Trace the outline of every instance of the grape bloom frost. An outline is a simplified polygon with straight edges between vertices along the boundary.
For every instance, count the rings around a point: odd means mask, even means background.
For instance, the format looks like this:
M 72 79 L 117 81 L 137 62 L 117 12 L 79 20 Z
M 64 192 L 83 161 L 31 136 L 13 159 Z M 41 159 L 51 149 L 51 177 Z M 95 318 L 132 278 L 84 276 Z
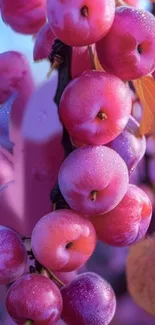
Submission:
M 135 302 L 148 312 L 154 314 L 152 292 L 149 288 L 150 281 L 146 279 L 143 271 L 138 272 L 136 264 L 145 271 L 144 262 L 149 262 L 150 250 L 154 253 L 154 243 L 152 239 L 144 239 L 153 222 L 154 198 L 152 179 L 148 174 L 152 152 L 149 146 L 148 136 L 155 131 L 142 132 L 144 117 L 148 117 L 154 97 L 155 87 L 152 75 L 155 69 L 155 19 L 152 13 L 138 8 L 140 1 L 102 0 L 87 0 L 84 4 L 83 0 L 31 0 L 31 2 L 0 0 L 1 16 L 5 24 L 18 33 L 33 36 L 33 61 L 48 60 L 51 66 L 47 79 L 40 86 L 36 86 L 29 63 L 25 55 L 15 49 L 0 54 L 0 104 L 5 105 L 10 100 L 11 111 L 7 127 L 3 125 L 0 114 L 0 250 L 0 286 L 10 285 L 7 289 L 5 318 L 10 317 L 16 325 L 57 325 L 61 324 L 72 325 L 107 325 L 114 321 L 117 313 L 118 288 L 113 280 L 102 276 L 105 269 L 105 258 L 101 259 L 102 273 L 92 261 L 97 259 L 99 245 L 103 242 L 102 248 L 104 254 L 107 247 L 114 246 L 123 248 L 132 245 L 127 261 L 127 274 L 128 290 Z M 136 102 L 139 105 L 142 117 L 137 120 L 134 114 Z M 146 118 L 148 128 L 154 124 L 151 119 Z M 96 272 L 88 268 L 93 264 Z M 149 99 L 144 98 L 149 91 Z M 141 174 L 142 165 L 146 169 Z M 153 265 L 149 272 L 151 278 Z M 135 181 L 136 174 L 139 181 Z

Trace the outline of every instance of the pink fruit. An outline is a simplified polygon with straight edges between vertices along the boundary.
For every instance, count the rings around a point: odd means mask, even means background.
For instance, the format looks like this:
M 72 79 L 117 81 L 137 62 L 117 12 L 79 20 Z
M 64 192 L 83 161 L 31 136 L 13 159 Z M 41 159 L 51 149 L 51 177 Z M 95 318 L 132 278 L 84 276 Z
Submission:
M 12 285 L 9 290 L 7 295 L 6 302 L 7 311 L 12 318 L 14 320 L 20 325 L 24 324 L 28 320 L 32 320 L 34 325 L 55 325 L 59 319 L 61 314 L 62 308 L 62 298 L 59 290 L 55 284 L 49 279 L 44 276 L 37 274 L 29 274 L 23 276 Z
M 32 0 L 28 2 L 27 1 L 19 0 L 14 1 L 6 0 L 1 0 L 1 11 L 2 17 L 5 23 L 10 25 L 16 32 L 26 34 L 34 34 L 38 32 L 42 25 L 44 25 L 46 21 L 46 1 L 44 0 Z
M 96 0 L 95 2 L 88 0 L 84 2 L 81 0 L 70 1 L 52 0 L 54 1 L 48 0 L 47 3 L 47 17 L 55 35 L 63 42 L 69 45 L 74 46 L 83 46 L 91 44 L 101 39 L 108 31 L 113 23 L 114 15 L 115 4 L 114 0 Z
M 58 178 L 60 190 L 66 201 L 72 209 L 86 215 L 91 215 L 102 214 L 113 209 L 121 200 L 127 191 L 128 183 L 128 172 L 127 167 L 123 160 L 116 152 L 109 148 L 104 146 L 86 146 L 75 150 L 65 159 L 60 168 Z
M 35 43 L 33 51 L 33 55 L 34 61 L 38 61 L 43 59 L 47 59 L 51 51 L 55 36 L 49 24 L 48 23 L 42 27 L 36 37 Z M 72 59 L 71 70 L 72 78 L 73 78 L 78 75 L 87 70 L 91 70 L 92 68 L 92 63 L 90 58 L 89 51 L 87 46 L 83 46 L 81 47 L 73 47 L 72 52 Z M 95 50 L 94 44 L 92 47 L 93 54 Z
M 121 134 L 115 139 L 109 143 L 107 145 L 114 150 L 122 157 L 126 164 L 130 173 L 132 173 L 135 169 L 140 161 L 143 157 L 145 153 L 146 149 L 146 139 L 144 136 L 140 136 L 139 133 L 139 128 L 140 126 L 138 122 L 131 116 L 130 117 L 127 125 Z
M 0 226 L 0 285 L 3 284 L 7 284 L 13 282 L 23 274 L 26 266 L 27 258 L 27 253 L 21 238 L 20 237 L 15 231 L 6 227 L 2 226 Z
M 70 325 L 108 325 L 111 321 L 115 313 L 116 305 L 116 300 L 115 295 L 112 288 L 109 283 L 102 278 L 98 275 L 92 272 L 88 272 L 80 275 L 75 278 L 71 283 L 64 287 L 63 287 L 61 291 L 63 300 L 63 306 L 62 317 L 67 324 Z
M 33 92 L 35 88 L 35 84 L 32 75 L 28 62 L 25 56 L 19 52 L 13 51 L 9 51 L 0 54 L 0 76 L 1 74 L 0 83 L 0 103 L 4 103 L 6 101 L 16 92 L 16 95 L 12 105 L 11 111 L 10 124 L 10 140 L 14 143 L 16 143 L 16 137 L 18 140 L 19 134 L 19 129 L 20 129 L 27 102 Z
M 139 78 L 144 75 L 151 73 L 155 68 L 155 37 L 154 39 L 155 31 L 155 20 L 154 16 L 150 13 L 146 11 L 123 6 L 116 9 L 116 12 L 114 22 L 108 34 L 98 42 L 96 46 L 97 50 L 98 57 L 101 64 L 106 71 L 115 75 L 119 77 L 123 80 L 130 80 Z
M 152 213 L 152 207 L 151 202 L 147 194 L 135 185 L 130 184 L 127 192 L 120 203 L 114 209 L 103 216 L 94 216 L 91 220 L 96 230 L 98 238 L 104 242 L 110 245 L 119 246 L 125 246 L 130 245 L 140 240 L 146 233 L 150 224 Z
M 65 209 L 55 211 L 45 216 L 39 220 L 34 229 L 32 235 L 32 239 L 31 243 L 33 252 L 37 260 L 46 267 L 52 270 L 69 271 L 75 270 L 81 266 L 86 262 L 93 252 L 96 244 L 96 234 L 91 222 L 84 218 L 80 215 L 70 210 Z
M 47 22 L 39 31 L 37 35 L 36 36 L 35 43 L 33 51 L 33 55 L 34 61 L 38 61 L 43 59 L 48 58 L 49 55 L 52 49 L 53 41 L 54 43 L 55 36 L 49 24 Z
M 34 89 L 34 81 L 33 81 L 28 62 L 25 56 L 22 54 L 16 51 L 7 51 L 9 52 L 0 53 L 0 72 L 1 76 L 0 81 L 0 104 L 1 104 L 8 100 L 13 93 L 17 92 L 19 96 L 19 94 L 22 89 L 22 93 L 23 91 L 22 87 L 23 87 L 24 80 L 29 78 L 29 86 L 27 81 L 27 85 L 24 84 L 25 88 L 29 88 L 25 90 L 25 94 L 29 91 L 30 93 L 30 85 L 31 87 L 31 93 Z
M 116 77 L 106 73 L 98 71 L 87 71 L 68 84 L 61 98 L 60 105 L 60 117 L 62 122 L 69 133 L 75 140 L 87 144 L 98 145 L 107 143 L 114 139 L 122 132 L 128 121 L 131 111 L 132 104 L 130 92 L 124 83 Z

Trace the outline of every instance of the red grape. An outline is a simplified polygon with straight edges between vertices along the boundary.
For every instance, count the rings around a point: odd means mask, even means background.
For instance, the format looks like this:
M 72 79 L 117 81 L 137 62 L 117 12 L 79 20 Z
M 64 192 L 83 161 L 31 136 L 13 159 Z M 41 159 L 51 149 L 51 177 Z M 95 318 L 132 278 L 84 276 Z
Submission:
M 115 139 L 112 142 L 108 143 L 108 146 L 113 149 L 122 157 L 126 164 L 130 174 L 137 166 L 137 165 L 144 155 L 146 150 L 146 139 L 144 136 L 140 136 L 139 133 L 139 123 L 131 116 L 126 127 L 120 135 Z
M 130 245 L 139 240 L 144 236 L 147 231 L 150 224 L 152 213 L 152 207 L 150 199 L 144 191 L 134 185 L 130 184 L 127 192 L 120 203 L 111 211 L 103 215 L 98 216 L 94 216 L 91 220 L 95 228 L 99 239 L 108 244 L 116 246 L 125 246 Z
M 73 46 L 83 46 L 87 45 L 92 44 L 102 38 L 108 31 L 113 23 L 114 15 L 115 4 L 114 0 L 97 0 L 94 2 L 90 0 L 83 2 L 83 0 L 69 0 L 65 1 L 59 0 L 47 0 L 47 14 L 48 20 L 56 37 L 66 44 Z
M 86 262 L 93 252 L 96 244 L 96 234 L 91 222 L 75 212 L 67 209 L 61 210 L 53 211 L 42 218 L 38 221 L 33 231 L 32 236 L 32 249 L 34 254 L 38 261 L 46 267 L 52 270 L 69 271 L 74 270 L 78 268 Z
M 103 67 L 106 71 L 115 75 L 119 77 L 123 80 L 129 80 L 136 79 L 151 72 L 155 69 L 155 37 L 154 39 L 155 31 L 155 17 L 150 13 L 146 11 L 130 7 L 120 6 L 122 7 L 117 8 L 113 25 L 109 32 L 103 39 L 96 44 L 97 52 L 99 60 Z
M 61 315 L 62 307 L 62 298 L 59 290 L 55 284 L 49 279 L 44 276 L 37 274 L 28 274 L 23 276 L 15 282 L 10 288 L 7 295 L 6 302 L 7 311 L 12 318 L 14 320 L 20 325 L 21 325 L 28 320 L 32 320 L 34 325 L 55 325 L 59 319 Z
M 68 131 L 71 137 L 72 137 L 78 141 L 87 144 L 98 145 L 105 144 L 114 139 L 122 132 L 128 121 L 131 111 L 132 104 L 131 95 L 126 85 L 118 78 L 109 74 L 99 71 L 87 71 L 73 80 L 66 88 L 61 98 L 60 105 L 60 117 L 65 127 Z
M 0 284 L 6 284 L 10 283 L 14 281 L 23 274 L 26 266 L 27 260 L 27 253 L 21 238 L 20 237 L 15 231 L 4 226 L 0 226 Z

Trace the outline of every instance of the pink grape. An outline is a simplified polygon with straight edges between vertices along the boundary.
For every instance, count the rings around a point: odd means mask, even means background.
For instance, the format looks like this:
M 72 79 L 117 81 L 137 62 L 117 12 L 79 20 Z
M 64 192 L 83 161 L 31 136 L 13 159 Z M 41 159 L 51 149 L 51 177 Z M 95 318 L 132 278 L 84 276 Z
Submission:
M 60 168 L 58 178 L 60 190 L 69 206 L 74 210 L 86 215 L 94 215 L 106 213 L 114 208 L 121 200 L 127 191 L 128 183 L 128 172 L 127 167 L 122 158 L 113 150 L 104 146 L 84 146 L 86 147 L 79 148 L 75 150 L 65 159 Z
M 98 238 L 104 242 L 110 245 L 117 246 L 125 246 L 130 245 L 142 239 L 146 233 L 150 224 L 151 220 L 152 212 L 152 207 L 151 202 L 149 198 L 145 192 L 141 189 L 134 185 L 130 184 L 127 192 L 121 201 L 114 209 L 107 213 L 103 215 L 97 216 L 92 217 L 91 220 L 96 230 Z
M 131 116 L 129 120 L 127 125 L 121 134 L 115 139 L 109 143 L 108 142 L 108 146 L 114 150 L 122 157 L 126 164 L 130 173 L 134 171 L 137 166 L 137 165 L 144 155 L 146 150 L 146 140 L 145 136 L 140 136 L 138 130 L 139 132 L 139 123 Z
M 27 260 L 27 253 L 21 238 L 20 237 L 15 231 L 11 229 L 4 226 L 0 226 L 0 285 L 3 284 L 7 284 L 13 282 L 23 274 L 26 266 Z
M 47 59 L 52 49 L 52 46 L 54 42 L 55 38 L 55 36 L 49 24 L 47 22 L 40 30 L 37 35 L 35 41 L 35 43 L 33 51 L 33 55 L 34 61 L 38 61 L 40 60 Z M 72 52 L 71 73 L 73 78 L 85 71 L 87 70 L 91 70 L 92 68 L 92 63 L 90 58 L 88 46 L 84 46 L 80 47 L 73 47 Z M 92 45 L 92 51 L 94 55 L 95 49 L 95 45 Z
M 112 288 L 108 282 L 95 273 L 88 272 L 82 274 L 78 276 L 69 284 L 62 288 L 61 292 L 63 300 L 63 308 L 62 317 L 68 325 L 108 325 L 112 319 L 114 315 L 116 307 L 116 302 L 115 295 Z
M 22 94 L 22 96 L 24 92 L 25 97 L 19 100 L 19 98 L 18 100 L 21 105 L 25 107 L 25 103 L 26 103 L 28 99 L 28 96 L 30 96 L 34 89 L 34 83 L 32 75 L 27 58 L 22 53 L 15 51 L 8 51 L 6 52 L 0 53 L 0 76 L 1 74 L 0 83 L 0 104 L 1 104 L 8 100 L 14 93 L 18 93 L 18 97 Z M 22 112 L 24 109 L 19 108 Z M 16 96 L 15 98 L 15 103 L 16 101 Z M 25 98 L 25 102 L 24 101 Z
M 37 260 L 46 267 L 52 270 L 68 271 L 72 271 L 76 269 L 85 264 L 88 259 L 92 254 L 95 248 L 96 242 L 96 234 L 91 222 L 75 212 L 67 209 L 63 209 L 61 210 L 53 211 L 45 216 L 39 220 L 34 228 L 32 235 L 31 243 L 33 252 Z
M 96 47 L 99 60 L 104 69 L 108 72 L 113 74 L 117 76 L 123 80 L 130 80 L 139 78 L 152 72 L 155 68 L 155 37 L 154 39 L 155 31 L 155 17 L 150 13 L 146 11 L 130 7 L 120 6 L 122 7 L 117 8 L 113 25 L 108 34 L 97 43 Z
M 121 133 L 128 121 L 131 111 L 132 104 L 131 95 L 125 84 L 118 78 L 109 74 L 99 71 L 86 71 L 73 80 L 66 88 L 61 98 L 60 105 L 60 116 L 61 120 L 71 137 L 72 137 L 78 141 L 88 144 L 96 145 L 105 144 L 116 138 Z
M 19 325 L 23 325 L 26 320 L 32 320 L 34 325 L 55 325 L 59 319 L 61 315 L 62 307 L 62 299 L 61 294 L 59 290 L 55 284 L 49 279 L 44 276 L 37 274 L 26 274 L 16 281 L 10 288 L 8 292 L 6 300 L 6 304 L 7 310 L 12 319 Z
M 14 1 L 6 0 L 1 0 L 0 4 L 2 17 L 5 23 L 10 25 L 12 29 L 19 33 L 28 34 L 34 34 L 38 32 L 41 27 L 46 21 L 46 0 L 34 0 L 28 1 L 18 0 Z
M 34 61 L 38 61 L 43 59 L 48 58 L 49 55 L 52 49 L 52 46 L 54 42 L 55 36 L 49 24 L 47 22 L 39 31 L 37 35 L 36 35 L 34 48 L 33 51 L 33 55 Z
M 56 0 L 47 0 L 47 17 L 50 25 L 56 37 L 66 44 L 73 46 L 83 46 L 92 44 L 99 40 L 107 33 L 111 26 L 114 18 L 115 4 L 114 0 L 97 0 L 94 2 L 91 0 L 87 0 L 85 3 L 81 0 L 70 0 L 66 1 Z

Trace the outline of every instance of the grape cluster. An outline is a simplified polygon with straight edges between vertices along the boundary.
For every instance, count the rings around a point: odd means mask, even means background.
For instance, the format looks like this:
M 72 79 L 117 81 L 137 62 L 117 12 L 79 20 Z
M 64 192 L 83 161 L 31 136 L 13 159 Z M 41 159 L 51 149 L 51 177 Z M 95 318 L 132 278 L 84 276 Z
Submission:
M 150 13 L 127 6 L 120 6 L 116 8 L 115 0 L 87 0 L 85 4 L 80 0 L 69 1 L 55 0 L 47 0 L 47 14 L 48 22 L 37 35 L 34 51 L 34 59 L 38 60 L 49 56 L 51 45 L 55 38 L 67 46 L 72 48 L 72 62 L 70 66 L 72 79 L 62 92 L 58 107 L 59 118 L 63 126 L 64 133 L 70 143 L 71 152 L 67 154 L 59 170 L 56 194 L 52 194 L 52 211 L 45 215 L 36 223 L 31 236 L 31 248 L 28 252 L 30 265 L 28 270 L 28 261 L 26 249 L 22 239 L 14 230 L 0 225 L 0 284 L 11 284 L 7 294 L 6 303 L 7 310 L 12 319 L 19 325 L 55 325 L 61 317 L 69 325 L 109 325 L 115 313 L 116 305 L 115 294 L 110 284 L 96 273 L 88 272 L 76 275 L 81 267 L 86 263 L 93 253 L 98 239 L 110 245 L 117 246 L 128 246 L 141 240 L 145 235 L 150 225 L 152 213 L 152 204 L 147 194 L 139 187 L 130 183 L 130 176 L 146 152 L 146 138 L 139 134 L 139 124 L 132 115 L 132 109 L 133 101 L 130 87 L 128 82 L 151 73 L 155 70 L 155 18 Z M 75 272 L 71 281 L 62 281 L 65 272 Z M 102 71 L 95 71 L 95 56 L 98 56 Z M 57 68 L 61 70 L 61 65 L 66 63 L 57 55 Z M 40 40 L 46 39 L 44 51 L 42 49 Z M 61 209 L 58 205 L 61 198 Z M 53 60 L 53 52 L 49 57 Z M 52 61 L 54 68 L 56 62 Z

